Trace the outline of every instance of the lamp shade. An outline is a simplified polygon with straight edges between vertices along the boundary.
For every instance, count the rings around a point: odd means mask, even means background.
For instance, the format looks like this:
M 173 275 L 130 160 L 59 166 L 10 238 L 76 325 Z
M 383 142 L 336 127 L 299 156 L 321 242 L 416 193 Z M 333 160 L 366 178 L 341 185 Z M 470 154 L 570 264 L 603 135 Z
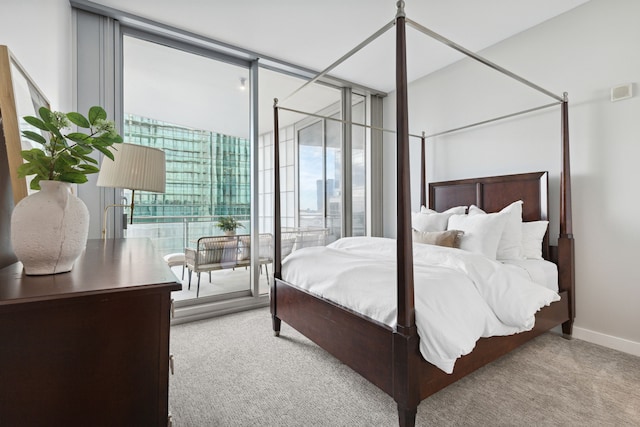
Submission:
M 97 181 L 97 186 L 119 188 L 157 192 L 165 193 L 165 154 L 161 149 L 126 143 L 116 145 L 117 151 L 113 152 L 114 160 L 104 157 Z

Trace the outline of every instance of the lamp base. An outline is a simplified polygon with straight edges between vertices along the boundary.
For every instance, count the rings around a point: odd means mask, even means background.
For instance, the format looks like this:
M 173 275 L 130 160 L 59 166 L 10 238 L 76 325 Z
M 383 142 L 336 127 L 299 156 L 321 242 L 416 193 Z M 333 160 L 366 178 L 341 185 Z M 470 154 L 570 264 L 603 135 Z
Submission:
M 111 204 L 106 206 L 103 212 L 103 221 L 102 236 L 101 234 L 102 239 L 106 239 L 107 233 L 107 228 L 108 212 L 109 208 L 124 207 L 129 207 L 133 212 L 133 202 L 131 205 L 119 204 Z M 124 229 L 126 229 L 127 221 L 127 214 L 123 212 L 123 219 Z M 131 224 L 133 219 L 131 215 Z

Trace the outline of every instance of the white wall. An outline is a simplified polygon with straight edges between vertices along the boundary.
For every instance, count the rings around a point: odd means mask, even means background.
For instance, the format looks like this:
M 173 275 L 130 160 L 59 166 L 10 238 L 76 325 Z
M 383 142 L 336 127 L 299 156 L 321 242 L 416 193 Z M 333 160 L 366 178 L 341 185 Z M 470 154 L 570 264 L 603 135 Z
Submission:
M 2 2 L 0 17 L 0 44 L 7 45 L 12 52 L 46 96 L 54 109 L 58 110 L 67 111 L 73 108 L 72 99 L 73 92 L 72 87 L 73 78 L 72 67 L 72 18 L 71 9 L 68 0 L 11 0 Z
M 496 45 L 481 53 L 485 57 L 557 94 L 569 92 L 574 235 L 576 240 L 576 295 L 577 309 L 574 336 L 635 354 L 640 355 L 640 271 L 637 266 L 640 240 L 640 222 L 636 220 L 640 207 L 637 185 L 640 181 L 640 99 L 638 95 L 640 76 L 640 55 L 638 51 L 640 4 L 637 0 L 594 0 L 584 5 Z M 560 115 L 558 107 L 543 112 L 435 139 L 428 145 L 427 180 L 434 181 L 479 176 L 546 170 L 550 172 L 552 234 L 557 235 L 560 156 Z M 414 133 L 439 131 L 554 101 L 513 83 L 471 61 L 465 60 L 412 83 L 409 89 L 410 130 Z M 395 160 L 393 141 L 385 140 L 385 235 L 395 236 Z M 636 94 L 633 98 L 613 103 L 609 100 L 610 87 L 633 81 Z M 416 150 L 412 166 L 412 196 L 414 211 L 419 206 L 419 157 Z M 393 94 L 385 100 L 385 127 L 395 127 L 395 100 Z

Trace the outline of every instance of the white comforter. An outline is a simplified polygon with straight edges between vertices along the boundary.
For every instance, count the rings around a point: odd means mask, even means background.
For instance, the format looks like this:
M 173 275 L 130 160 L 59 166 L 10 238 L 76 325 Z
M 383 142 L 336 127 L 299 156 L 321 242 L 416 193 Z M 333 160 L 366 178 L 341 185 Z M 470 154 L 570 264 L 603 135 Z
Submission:
M 531 282 L 527 275 L 478 254 L 450 248 L 414 243 L 414 267 L 416 322 L 420 340 L 420 350 L 426 360 L 448 373 L 452 372 L 456 359 L 471 352 L 480 337 L 512 334 L 533 328 L 536 313 L 540 308 L 560 299 L 558 293 Z M 312 247 L 295 251 L 283 261 L 282 276 L 285 281 L 392 327 L 396 325 L 396 257 L 395 240 L 383 238 L 353 237 L 339 240 L 326 247 Z

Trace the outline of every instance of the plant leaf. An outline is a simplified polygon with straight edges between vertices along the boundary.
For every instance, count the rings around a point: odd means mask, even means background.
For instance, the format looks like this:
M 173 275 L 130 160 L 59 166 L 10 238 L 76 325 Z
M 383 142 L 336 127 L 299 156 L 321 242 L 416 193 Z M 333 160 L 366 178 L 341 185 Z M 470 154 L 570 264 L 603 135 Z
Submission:
M 39 183 L 42 178 L 41 177 L 37 175 L 31 180 L 30 185 L 30 189 L 35 190 L 40 190 L 41 188 Z
M 88 164 L 89 163 L 95 164 L 97 165 L 99 161 L 89 156 L 77 154 L 75 154 L 75 156 L 83 161 Z
M 52 133 L 55 138 L 62 139 L 64 140 L 64 138 L 60 132 L 60 130 L 54 125 L 50 123 L 46 122 L 45 121 L 45 125 L 48 131 Z
M 107 157 L 112 160 L 114 160 L 114 156 L 112 152 L 107 148 L 99 145 L 96 145 L 95 148 Z
M 101 140 L 100 141 L 109 143 L 109 145 L 113 144 L 114 143 L 119 143 L 123 142 L 123 140 L 121 136 L 116 134 L 117 135 L 112 135 L 104 134 L 94 139 L 99 140 Z
M 80 159 L 67 152 L 60 154 L 56 163 L 55 171 L 63 171 L 65 167 L 72 167 L 80 163 Z
M 42 130 L 47 131 L 49 130 L 46 127 L 44 122 L 40 119 L 36 117 L 32 116 L 23 116 L 24 120 L 31 125 Z
M 73 171 L 68 171 L 60 174 L 59 179 L 61 181 L 74 183 L 78 183 L 78 184 L 87 182 L 89 180 L 88 179 L 84 173 L 79 171 L 71 170 Z
M 89 141 L 89 136 L 83 133 L 75 132 L 74 133 L 70 133 L 66 135 L 66 138 L 78 143 L 83 144 L 87 144 Z
M 83 173 L 88 174 L 94 173 L 98 173 L 100 170 L 97 166 L 86 164 L 81 164 L 77 166 L 81 169 Z
M 74 154 L 80 157 L 83 157 L 92 152 L 93 152 L 93 148 L 89 146 L 83 145 L 76 145 L 70 148 L 70 149 L 73 153 Z
M 26 130 L 22 131 L 23 136 L 29 139 L 39 143 L 43 145 L 47 145 L 47 140 L 40 134 L 32 131 Z
M 23 178 L 27 176 L 37 174 L 38 170 L 37 166 L 32 163 L 23 163 L 23 164 L 19 166 L 17 170 L 17 174 L 19 178 Z
M 107 116 L 106 112 L 102 107 L 98 106 L 94 106 L 89 109 L 88 118 L 91 125 L 95 124 L 95 123 L 97 119 L 101 119 L 106 120 Z
M 67 118 L 73 123 L 80 127 L 85 128 L 90 128 L 91 126 L 90 122 L 81 114 L 76 112 L 70 112 L 66 114 Z
M 50 123 L 52 120 L 52 111 L 45 107 L 41 107 L 38 111 L 39 114 L 45 123 Z
M 30 161 L 39 161 L 37 160 L 44 158 L 42 157 L 47 157 L 45 153 L 41 150 L 37 148 L 32 148 L 34 149 L 27 150 L 23 150 L 21 151 L 21 155 L 25 160 Z

